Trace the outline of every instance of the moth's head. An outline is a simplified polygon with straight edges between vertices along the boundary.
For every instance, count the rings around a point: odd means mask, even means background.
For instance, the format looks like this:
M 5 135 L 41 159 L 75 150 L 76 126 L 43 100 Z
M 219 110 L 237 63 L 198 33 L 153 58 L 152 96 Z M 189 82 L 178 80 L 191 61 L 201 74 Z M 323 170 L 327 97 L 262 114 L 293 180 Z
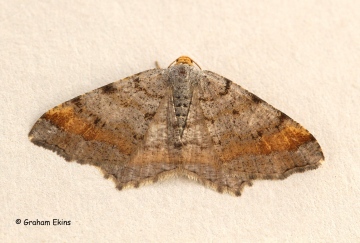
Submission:
M 182 56 L 178 58 L 175 61 L 175 65 L 184 64 L 190 65 L 194 65 L 194 62 L 190 57 L 186 56 Z
M 178 58 L 173 62 L 169 65 L 169 67 L 173 65 L 179 65 L 183 64 L 187 65 L 192 66 L 195 64 L 197 66 L 201 69 L 199 65 L 193 60 L 190 57 L 186 56 L 181 56 Z

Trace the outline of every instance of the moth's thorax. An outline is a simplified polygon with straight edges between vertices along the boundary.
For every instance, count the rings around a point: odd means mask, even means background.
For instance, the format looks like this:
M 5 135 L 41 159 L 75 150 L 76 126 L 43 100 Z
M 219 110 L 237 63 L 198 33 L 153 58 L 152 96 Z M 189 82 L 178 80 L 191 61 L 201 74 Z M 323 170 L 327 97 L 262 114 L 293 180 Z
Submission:
M 201 72 L 193 66 L 190 66 L 185 64 L 181 64 L 169 68 L 168 82 L 172 89 L 172 98 L 176 119 L 178 123 L 178 134 L 181 138 L 184 128 L 185 128 L 193 94 L 194 87 L 198 84 Z

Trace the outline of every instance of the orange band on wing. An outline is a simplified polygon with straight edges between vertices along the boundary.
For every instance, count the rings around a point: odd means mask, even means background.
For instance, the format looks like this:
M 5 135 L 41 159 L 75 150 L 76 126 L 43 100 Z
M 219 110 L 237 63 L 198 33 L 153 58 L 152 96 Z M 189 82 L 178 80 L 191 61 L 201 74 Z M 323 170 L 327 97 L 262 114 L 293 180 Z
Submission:
M 77 116 L 76 115 L 73 108 L 69 106 L 64 107 L 58 106 L 48 111 L 43 117 L 45 119 L 49 121 L 54 125 L 63 130 L 69 133 L 79 135 L 83 137 L 86 141 L 95 140 L 101 142 L 103 142 L 117 146 L 120 151 L 125 154 L 129 155 L 132 151 L 132 147 L 127 138 L 123 138 L 119 135 L 115 136 L 110 132 L 97 128 L 92 124 L 90 124 Z
M 251 142 L 248 141 L 239 143 L 239 141 L 235 141 L 229 144 L 224 148 L 223 153 L 223 157 L 225 161 L 229 161 L 246 154 L 264 155 L 279 151 L 288 151 L 297 149 L 299 146 L 305 143 L 314 139 L 312 135 L 308 131 L 301 127 L 288 126 L 276 133 L 268 135 L 264 135 L 261 139 Z

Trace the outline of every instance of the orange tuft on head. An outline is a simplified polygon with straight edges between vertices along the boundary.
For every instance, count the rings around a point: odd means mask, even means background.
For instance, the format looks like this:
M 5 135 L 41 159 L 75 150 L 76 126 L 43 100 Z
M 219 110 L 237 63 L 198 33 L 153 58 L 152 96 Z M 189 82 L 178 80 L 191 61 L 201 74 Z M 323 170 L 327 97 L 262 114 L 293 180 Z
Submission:
M 186 56 L 183 56 L 179 57 L 177 60 L 176 58 L 175 65 L 183 64 L 192 65 L 193 65 L 193 61 L 190 57 Z
M 184 64 L 189 65 L 191 66 L 195 64 L 197 66 L 201 69 L 199 65 L 189 57 L 187 56 L 181 56 L 178 58 L 173 62 L 169 65 L 169 67 L 173 65 L 179 65 Z

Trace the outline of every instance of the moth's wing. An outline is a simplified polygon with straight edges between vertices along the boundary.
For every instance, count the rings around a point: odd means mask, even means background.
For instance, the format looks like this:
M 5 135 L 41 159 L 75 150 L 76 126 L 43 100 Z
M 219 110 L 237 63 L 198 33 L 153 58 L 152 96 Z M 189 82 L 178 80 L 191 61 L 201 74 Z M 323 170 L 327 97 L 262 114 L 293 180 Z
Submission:
M 201 92 L 200 87 L 195 87 L 187 119 L 186 126 L 183 133 L 181 155 L 184 172 L 183 172 L 186 176 L 214 189 L 220 192 L 226 191 L 240 196 L 241 187 L 242 188 L 251 182 L 244 180 L 228 176 L 227 172 L 222 170 L 223 165 L 217 152 L 216 153 L 216 148 L 209 129 L 206 122 L 206 118 L 200 104 Z
M 317 168 L 324 158 L 321 148 L 312 134 L 292 119 L 256 96 L 227 79 L 210 71 L 204 71 L 204 76 L 199 83 L 199 101 L 203 114 L 205 123 L 212 141 L 214 150 L 218 160 L 213 181 L 207 182 L 212 186 L 238 195 L 245 184 L 251 184 L 252 179 L 283 179 L 293 173 Z M 197 170 L 192 171 L 197 174 Z
M 107 85 L 75 98 L 57 106 L 45 113 L 35 124 L 29 134 L 30 140 L 36 144 L 56 152 L 68 161 L 76 161 L 80 163 L 95 165 L 101 169 L 107 177 L 113 178 L 120 188 L 127 185 L 136 187 L 142 179 L 151 177 L 151 172 L 147 171 L 123 178 L 129 168 L 125 166 L 130 163 L 134 155 L 142 145 L 147 132 L 158 110 L 168 88 L 162 69 L 154 69 L 146 71 Z
M 121 171 L 118 176 L 117 187 L 119 188 L 137 186 L 149 183 L 176 175 L 179 171 L 181 163 L 181 154 L 179 149 L 175 149 L 174 143 L 175 139 L 174 137 L 175 133 L 174 130 L 177 125 L 172 98 L 172 89 L 168 86 L 164 97 L 160 102 L 155 114 L 148 127 L 143 140 L 137 147 L 136 151 L 132 154 L 129 160 Z

